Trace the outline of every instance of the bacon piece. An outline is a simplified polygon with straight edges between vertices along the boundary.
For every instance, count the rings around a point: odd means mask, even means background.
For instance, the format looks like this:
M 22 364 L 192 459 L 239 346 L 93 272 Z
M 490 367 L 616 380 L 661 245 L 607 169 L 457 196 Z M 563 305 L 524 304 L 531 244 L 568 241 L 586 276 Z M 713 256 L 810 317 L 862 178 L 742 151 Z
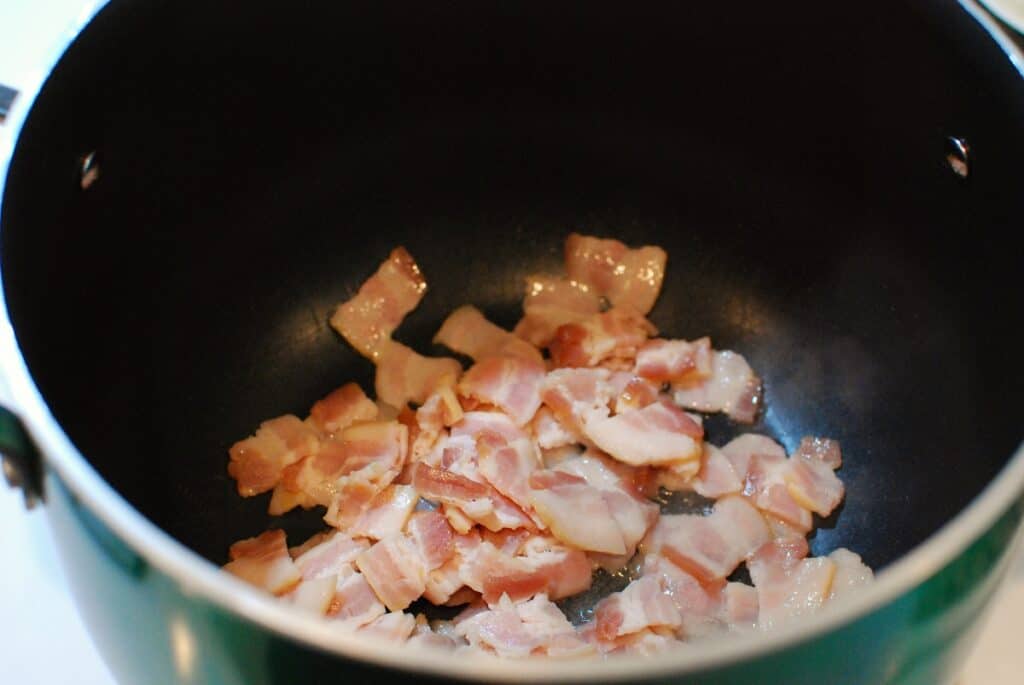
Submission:
M 454 532 L 447 520 L 443 515 L 435 511 L 419 511 L 413 513 L 406 524 L 406 531 L 409 537 L 413 541 L 425 563 L 427 570 L 432 571 L 440 567 L 455 555 Z
M 518 426 L 523 426 L 529 422 L 541 404 L 540 392 L 545 373 L 542 362 L 514 357 L 495 357 L 488 357 L 477 363 L 467 371 L 459 382 L 458 387 L 460 394 L 499 408 L 508 414 Z
M 590 562 L 582 551 L 565 547 L 549 536 L 534 536 L 520 546 L 519 553 L 514 555 L 503 551 L 490 542 L 484 541 L 469 552 L 460 553 L 464 560 L 459 574 L 465 584 L 480 593 L 486 602 L 493 605 L 504 595 L 515 601 L 526 599 L 543 592 L 554 600 L 581 592 L 589 588 L 592 578 Z
M 646 341 L 637 353 L 634 371 L 638 376 L 657 382 L 698 382 L 711 376 L 713 371 L 711 342 L 709 338 L 705 337 L 695 341 L 655 339 Z
M 336 433 L 354 423 L 362 421 L 371 421 L 377 417 L 378 411 L 376 404 L 367 397 L 359 385 L 355 383 L 347 383 L 314 404 L 310 411 L 310 421 L 317 429 L 326 434 L 331 435 Z
M 429 601 L 436 605 L 443 605 L 452 601 L 456 595 L 466 585 L 461 575 L 467 559 L 472 558 L 481 543 L 481 538 L 477 530 L 472 530 L 467 534 L 455 534 L 452 541 L 453 551 L 451 558 L 437 568 L 428 573 L 424 595 Z
M 743 498 L 731 496 L 718 500 L 709 516 L 689 515 L 662 515 L 644 543 L 645 552 L 658 554 L 707 585 L 725 579 L 750 554 L 771 539 L 770 530 L 758 511 Z
M 842 462 L 840 445 L 838 441 L 826 438 L 804 436 L 792 457 L 806 457 L 816 459 L 824 463 L 834 470 L 840 469 Z
M 229 450 L 228 474 L 236 480 L 239 494 L 246 498 L 271 490 L 281 479 L 282 471 L 290 465 L 316 452 L 319 445 L 319 439 L 314 431 L 293 415 L 286 415 L 263 422 L 255 435 L 235 443 Z
M 385 614 L 359 628 L 359 632 L 367 633 L 392 642 L 405 643 L 416 628 L 416 620 L 412 615 L 400 611 Z
M 743 356 L 731 351 L 713 351 L 712 356 L 712 371 L 709 377 L 691 382 L 673 384 L 673 396 L 676 403 L 683 407 L 704 412 L 723 412 L 738 422 L 751 423 L 755 420 L 761 401 L 761 381 L 754 373 Z
M 417 492 L 411 485 L 391 485 L 376 494 L 349 529 L 350 533 L 355 536 L 379 540 L 401 533 L 419 499 Z
M 619 372 L 612 375 L 611 382 L 615 390 L 615 395 L 612 406 L 613 410 L 617 413 L 623 413 L 643 408 L 654 403 L 659 399 L 660 389 L 658 385 L 646 379 L 627 372 Z
M 468 411 L 463 416 L 462 420 L 452 425 L 450 435 L 452 441 L 462 438 L 468 438 L 471 444 L 475 445 L 476 441 L 481 434 L 488 433 L 499 435 L 510 443 L 522 439 L 528 439 L 528 435 L 524 430 L 515 424 L 509 416 L 501 412 L 493 411 Z
M 319 539 L 315 544 L 303 550 L 295 556 L 294 562 L 304 580 L 318 579 L 327 576 L 339 576 L 346 568 L 350 568 L 352 563 L 357 556 L 369 548 L 369 543 L 361 539 L 357 540 L 340 531 L 332 531 L 332 533 Z
M 427 287 L 419 268 L 410 254 L 402 247 L 397 247 L 362 286 L 354 297 L 338 306 L 329 323 L 358 351 L 375 362 L 380 360 L 382 349 L 390 340 L 391 335 L 407 314 L 418 305 Z
M 455 310 L 449 315 L 434 338 L 434 343 L 439 343 L 454 351 L 472 358 L 478 362 L 488 357 L 497 356 L 515 357 L 541 364 L 543 359 L 539 350 L 528 342 L 508 331 L 488 321 L 478 309 L 472 306 L 466 305 Z
M 339 575 L 333 600 L 327 612 L 328 616 L 350 628 L 356 628 L 371 622 L 385 613 L 386 609 L 362 574 L 350 566 L 346 573 Z
M 453 385 L 463 369 L 457 360 L 446 357 L 424 357 L 408 347 L 397 342 L 389 340 L 378 346 L 375 388 L 378 398 L 391 406 L 402 407 L 409 403 L 423 404 L 431 394 L 440 387 Z
M 330 608 L 334 598 L 337 581 L 336 576 L 330 575 L 311 580 L 303 580 L 286 597 L 292 605 L 305 612 L 320 616 L 325 615 Z
M 584 434 L 603 450 L 618 460 L 636 466 L 648 464 L 659 465 L 700 459 L 703 428 L 684 412 L 669 404 L 659 402 L 641 409 L 610 417 L 592 416 L 585 421 Z
M 744 483 L 734 470 L 732 463 L 724 453 L 715 446 L 705 443 L 701 461 L 700 470 L 693 482 L 694 490 L 699 494 L 708 498 L 716 499 L 725 495 L 741 493 Z
M 557 329 L 549 347 L 552 362 L 557 367 L 592 367 L 611 359 L 623 359 L 632 360 L 650 335 L 655 335 L 658 331 L 643 315 L 628 307 L 615 307 L 605 312 L 592 315 L 575 323 L 564 324 Z M 633 363 L 621 364 L 625 369 L 632 369 Z
M 740 435 L 721 447 L 721 451 L 729 460 L 737 476 L 742 480 L 746 478 L 751 456 L 755 454 L 759 454 L 782 458 L 786 457 L 785 449 L 772 439 L 762 435 L 748 433 Z
M 454 472 L 431 467 L 419 461 L 413 471 L 413 485 L 422 497 L 449 506 L 455 506 L 466 516 L 493 531 L 508 528 L 532 527 L 532 522 L 528 516 L 512 502 L 489 485 L 475 481 Z M 452 526 L 459 530 L 453 521 Z
M 578 637 L 575 630 L 558 608 L 542 594 L 528 601 L 517 604 L 505 600 L 493 608 L 473 612 L 464 617 L 457 617 L 455 630 L 457 634 L 467 639 L 472 646 L 506 657 L 524 657 L 534 654 L 547 654 L 553 656 L 583 655 L 594 650 Z
M 805 534 L 811 529 L 813 522 L 810 512 L 799 504 L 792 496 L 786 484 L 785 478 L 790 465 L 788 459 L 775 455 L 755 454 L 750 457 L 743 493 L 747 497 L 762 511 L 778 518 Z
M 462 641 L 441 631 L 436 631 L 427 623 L 424 616 L 421 614 L 416 617 L 415 627 L 406 644 L 415 648 L 435 649 L 443 649 L 454 650 Z
M 422 595 L 425 589 L 427 570 L 413 542 L 404 536 L 395 536 L 378 542 L 357 557 L 355 563 L 382 602 L 392 611 L 401 611 Z
M 293 589 L 301 580 L 301 576 L 288 552 L 284 532 L 280 530 L 268 530 L 257 537 L 247 539 L 234 543 L 230 548 L 229 553 L 231 561 L 222 568 L 228 572 L 251 584 L 281 596 Z
M 583 478 L 559 471 L 536 471 L 530 477 L 530 504 L 555 537 L 563 542 L 583 550 L 621 556 L 627 550 L 622 531 L 615 519 L 604 496 L 600 490 L 589 485 Z
M 786 542 L 774 541 L 765 544 L 748 559 L 747 565 L 759 597 L 759 629 L 769 630 L 787 622 L 816 611 L 828 600 L 836 570 L 836 563 L 828 557 L 805 558 L 807 551 L 806 542 L 801 539 L 794 539 Z
M 838 548 L 827 556 L 835 565 L 836 569 L 828 600 L 854 593 L 857 589 L 874 581 L 874 575 L 871 569 L 864 564 L 860 556 L 845 548 Z
M 664 628 L 675 629 L 681 627 L 682 619 L 679 611 L 674 605 L 669 597 L 664 594 L 657 580 L 652 577 L 643 577 L 633 581 L 621 592 L 614 593 L 600 602 L 595 609 L 595 616 L 598 638 L 605 641 L 611 641 L 620 636 L 638 632 L 648 628 Z
M 551 410 L 560 423 L 573 433 L 582 434 L 584 421 L 592 415 L 606 417 L 609 412 L 608 405 L 615 393 L 611 380 L 612 373 L 605 369 L 559 369 L 549 373 L 545 378 L 541 391 L 542 402 Z
M 571 233 L 566 241 L 565 248 L 566 271 L 570 279 L 590 285 L 599 296 L 606 296 L 614 305 L 628 305 L 645 314 L 651 310 L 660 292 L 667 256 L 662 247 L 648 246 L 631 249 L 619 241 Z
M 514 332 L 519 337 L 538 347 L 548 347 L 557 329 L 565 324 L 577 322 L 601 311 L 601 300 L 587 285 L 559 277 L 543 275 L 533 275 L 526 279 L 526 293 L 523 303 L 524 316 L 517 325 Z
M 414 422 L 417 430 L 415 437 L 410 434 L 410 451 L 415 462 L 421 459 L 436 445 L 445 427 L 449 427 L 463 419 L 463 411 L 452 388 L 447 386 L 443 386 L 429 396 L 425 403 L 416 410 Z
M 538 446 L 543 449 L 552 449 L 578 443 L 583 439 L 577 432 L 569 428 L 560 422 L 549 407 L 543 405 L 537 412 L 531 422 L 531 428 Z
M 841 502 L 845 492 L 843 484 L 836 476 L 831 466 L 817 457 L 798 453 L 787 461 L 787 469 L 783 476 L 789 493 L 799 505 L 824 517 L 829 515 Z
M 494 488 L 528 513 L 531 507 L 528 481 L 531 474 L 540 467 L 540 458 L 532 441 L 520 439 L 510 443 L 500 436 L 492 433 L 484 433 L 477 439 L 478 464 L 479 474 Z

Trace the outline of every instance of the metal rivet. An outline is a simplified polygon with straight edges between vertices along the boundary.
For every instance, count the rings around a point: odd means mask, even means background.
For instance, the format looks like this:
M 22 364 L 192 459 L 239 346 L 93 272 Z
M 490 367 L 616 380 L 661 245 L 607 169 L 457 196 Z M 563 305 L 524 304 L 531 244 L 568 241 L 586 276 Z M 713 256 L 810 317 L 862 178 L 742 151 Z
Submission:
M 952 136 L 946 138 L 945 151 L 945 155 L 946 163 L 953 172 L 962 179 L 967 179 L 971 171 L 970 156 L 970 146 L 964 139 Z
M 99 178 L 100 172 L 97 155 L 96 151 L 93 151 L 81 156 L 79 160 L 79 165 L 80 185 L 83 190 L 88 189 Z

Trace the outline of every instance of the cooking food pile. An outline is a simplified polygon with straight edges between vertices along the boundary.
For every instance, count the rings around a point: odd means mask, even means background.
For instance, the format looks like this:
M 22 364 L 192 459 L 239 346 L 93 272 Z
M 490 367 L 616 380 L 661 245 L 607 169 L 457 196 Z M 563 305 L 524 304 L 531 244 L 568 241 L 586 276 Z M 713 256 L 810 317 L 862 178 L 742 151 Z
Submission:
M 713 635 L 773 628 L 814 612 L 873 577 L 858 555 L 844 549 L 811 559 L 806 538 L 817 516 L 828 517 L 843 499 L 840 445 L 831 439 L 806 436 L 792 454 L 767 436 L 746 433 L 719 447 L 705 442 L 701 413 L 722 412 L 738 423 L 753 423 L 762 402 L 761 382 L 742 355 L 714 348 L 710 339 L 665 339 L 646 317 L 660 293 L 667 257 L 660 247 L 631 248 L 614 240 L 571 234 L 565 244 L 565 275 L 537 275 L 527 279 L 522 318 L 510 333 L 467 304 L 448 315 L 434 340 L 471 362 L 466 370 L 456 357 L 425 357 L 391 336 L 426 293 L 427 283 L 412 256 L 400 246 L 331 318 L 331 324 L 349 344 L 376 364 L 375 402 L 356 383 L 345 384 L 314 404 L 305 420 L 291 414 L 271 419 L 230 449 L 229 471 L 244 497 L 270 492 L 270 514 L 320 506 L 331 529 L 289 549 L 284 531 L 272 530 L 232 545 L 227 571 L 345 629 L 369 632 L 386 639 L 458 650 L 480 650 L 506 657 L 652 653 Z M 596 572 L 627 575 L 629 584 L 597 602 L 590 620 L 574 626 L 555 602 L 589 590 Z M 668 491 L 689 491 L 708 500 L 703 514 L 662 514 L 656 499 Z M 450 620 L 431 620 L 407 610 L 424 602 L 463 609 Z M 744 564 L 752 585 L 737 579 Z

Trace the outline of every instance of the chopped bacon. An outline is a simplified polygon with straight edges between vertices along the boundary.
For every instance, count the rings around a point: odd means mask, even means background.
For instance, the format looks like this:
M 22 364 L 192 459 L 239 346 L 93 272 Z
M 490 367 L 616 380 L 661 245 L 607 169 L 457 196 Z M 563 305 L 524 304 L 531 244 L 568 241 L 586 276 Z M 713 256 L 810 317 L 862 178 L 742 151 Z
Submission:
M 761 403 L 761 381 L 754 373 L 743 356 L 731 351 L 713 351 L 712 356 L 712 371 L 710 376 L 699 380 L 673 384 L 673 396 L 676 403 L 683 407 L 705 412 L 724 412 L 736 421 L 750 424 L 754 421 Z
M 406 642 L 416 627 L 416 621 L 414 616 L 401 612 L 391 612 L 381 616 L 359 628 L 359 632 L 369 633 L 375 636 L 389 641 L 402 643 Z
M 413 471 L 413 485 L 422 497 L 449 506 L 455 506 L 466 516 L 492 530 L 507 528 L 532 527 L 532 521 L 522 510 L 492 487 L 450 471 L 431 467 L 419 461 Z M 453 528 L 460 529 L 453 522 Z
M 552 538 L 541 536 L 534 536 L 520 546 L 517 554 L 508 553 L 486 540 L 468 552 L 460 552 L 463 559 L 460 575 L 465 584 L 480 593 L 488 604 L 495 604 L 504 594 L 514 601 L 527 599 L 539 593 L 545 593 L 554 600 L 578 593 L 590 587 L 592 578 L 590 562 L 581 550 L 565 547 Z
M 458 385 L 459 394 L 499 408 L 509 415 L 519 427 L 528 423 L 541 404 L 540 392 L 545 373 L 542 362 L 514 357 L 504 357 L 494 356 L 479 361 L 464 374 Z
M 805 533 L 813 526 L 813 520 L 809 511 L 803 507 L 794 499 L 785 482 L 786 473 L 789 469 L 789 460 L 775 455 L 755 454 L 750 457 L 743 492 L 761 510 L 784 521 L 789 525 Z
M 638 376 L 657 382 L 694 382 L 704 380 L 712 375 L 712 352 L 710 338 L 704 337 L 695 341 L 655 339 L 646 342 L 637 353 L 634 371 Z
M 644 543 L 646 552 L 659 554 L 703 583 L 708 584 L 724 579 L 752 552 L 771 539 L 770 530 L 758 511 L 743 498 L 733 496 L 718 500 L 709 516 L 687 515 L 662 515 Z
M 350 567 L 355 558 L 369 547 L 369 543 L 361 539 L 354 539 L 341 531 L 334 532 L 296 555 L 294 561 L 304 580 L 318 579 L 327 576 L 338 576 L 345 568 Z
M 286 596 L 292 604 L 303 611 L 317 615 L 325 615 L 330 608 L 334 599 L 337 580 L 337 576 L 329 575 L 321 578 L 310 580 L 303 580 Z
M 716 499 L 725 495 L 736 494 L 743 490 L 743 482 L 734 469 L 732 463 L 724 453 L 715 446 L 705 443 L 701 461 L 700 470 L 693 481 L 694 490 L 699 494 L 705 497 Z
M 584 434 L 603 450 L 619 460 L 635 466 L 647 464 L 660 465 L 699 459 L 701 453 L 702 427 L 683 411 L 667 403 L 659 402 L 640 409 L 611 417 L 591 416 L 584 424 Z
M 643 315 L 629 307 L 615 307 L 607 311 L 592 315 L 579 321 L 562 325 L 557 330 L 548 348 L 555 367 L 592 367 L 611 359 L 632 359 L 650 335 L 656 334 L 657 330 Z M 633 367 L 630 363 L 622 365 L 627 369 Z
M 814 458 L 824 463 L 834 470 L 839 469 L 842 464 L 842 459 L 840 445 L 838 441 L 826 438 L 805 436 L 792 456 Z
M 409 517 L 420 498 L 414 488 L 408 485 L 396 485 L 392 484 L 375 495 L 348 530 L 354 536 L 380 540 L 400 533 L 404 528 Z
M 230 461 L 227 472 L 236 480 L 239 494 L 246 498 L 271 490 L 280 481 L 283 469 L 316 452 L 319 446 L 319 440 L 314 430 L 291 414 L 262 422 L 255 435 L 235 443 L 229 450 Z
M 660 292 L 667 256 L 662 247 L 646 246 L 632 249 L 617 240 L 600 238 L 572 233 L 567 239 L 565 245 L 565 257 L 567 274 L 570 279 L 590 285 L 598 295 L 605 296 L 615 305 L 628 305 L 645 314 L 650 311 Z
M 330 321 L 331 325 L 360 353 L 375 361 L 379 361 L 384 346 L 390 341 L 391 335 L 407 314 L 417 306 L 426 290 L 426 282 L 412 256 L 402 247 L 397 247 L 362 286 L 354 297 L 338 306 Z M 397 407 L 402 403 L 392 403 Z
M 830 600 L 847 595 L 856 589 L 873 581 L 874 575 L 871 569 L 864 564 L 860 556 L 845 548 L 838 548 L 827 556 L 835 565 L 836 569 L 829 596 Z
M 445 633 L 437 632 L 423 619 L 423 614 L 416 617 L 415 627 L 406 644 L 413 647 L 427 649 L 445 649 L 452 650 L 456 648 L 462 641 Z
M 759 616 L 758 625 L 761 630 L 769 630 L 801 616 L 817 611 L 829 598 L 836 571 L 836 562 L 827 557 L 805 558 L 807 550 L 806 542 L 802 545 L 795 539 L 787 542 L 775 541 L 767 543 L 755 552 L 746 562 L 759 597 Z
M 409 403 L 422 404 L 436 390 L 441 387 L 453 385 L 463 369 L 457 360 L 446 357 L 426 357 L 400 343 L 389 340 L 378 347 L 375 387 L 378 398 L 391 406 L 402 407 Z
M 623 413 L 634 410 L 641 409 L 658 401 L 660 392 L 659 386 L 649 380 L 628 372 L 619 372 L 613 374 L 610 380 L 615 390 L 612 407 L 616 413 Z
M 355 628 L 371 622 L 385 613 L 386 609 L 362 573 L 351 567 L 347 574 L 339 575 L 334 597 L 327 613 L 333 619 L 340 622 L 349 627 Z
M 463 419 L 463 411 L 452 388 L 444 385 L 429 396 L 425 403 L 416 410 L 414 422 L 417 430 L 414 438 L 410 432 L 410 452 L 414 461 L 421 459 L 435 446 L 445 427 L 449 427 Z
M 259 536 L 240 541 L 232 545 L 229 551 L 231 561 L 224 566 L 225 570 L 247 582 L 275 594 L 281 595 L 290 591 L 301 581 L 302 577 L 288 552 L 285 535 L 282 530 L 268 530 Z
M 317 429 L 326 434 L 335 434 L 353 423 L 361 421 L 370 421 L 377 418 L 378 410 L 376 404 L 367 397 L 359 385 L 355 383 L 347 383 L 314 404 L 310 411 L 310 420 Z
M 548 406 L 542 406 L 537 412 L 531 422 L 531 426 L 537 445 L 542 449 L 552 449 L 578 443 L 583 439 L 578 433 L 561 423 Z
M 454 544 L 454 531 L 444 516 L 436 511 L 420 511 L 413 513 L 406 524 L 406 531 L 411 540 L 415 543 L 428 571 L 432 571 L 440 567 L 454 555 L 456 551 Z
M 824 517 L 829 515 L 839 505 L 844 495 L 844 486 L 836 476 L 831 466 L 817 457 L 798 454 L 789 459 L 786 464 L 788 468 L 783 476 L 789 493 L 799 505 Z
M 581 655 L 592 652 L 592 648 L 579 638 L 575 630 L 558 608 L 545 596 L 541 594 L 528 601 L 516 604 L 506 600 L 491 608 L 473 612 L 456 620 L 456 633 L 466 638 L 472 646 L 492 652 L 504 657 L 524 657 L 534 654 L 547 654 L 553 656 Z
M 488 321 L 478 309 L 467 305 L 454 310 L 447 318 L 434 338 L 434 343 L 439 343 L 454 351 L 480 361 L 487 357 L 496 356 L 504 356 L 520 358 L 542 364 L 542 356 L 539 350 L 528 342 L 508 331 Z
M 782 458 L 786 457 L 785 449 L 772 439 L 762 435 L 748 433 L 740 435 L 721 447 L 721 451 L 730 461 L 737 476 L 742 480 L 746 478 L 751 456 L 755 454 L 767 455 Z
M 519 427 L 504 413 L 492 411 L 469 411 L 464 414 L 461 420 L 451 426 L 451 439 L 457 439 L 468 436 L 474 445 L 478 437 L 485 432 L 499 435 L 509 442 L 528 438 L 528 434 L 523 429 Z
M 413 542 L 404 536 L 395 536 L 378 542 L 357 557 L 355 563 L 382 602 L 392 611 L 401 611 L 424 593 L 427 573 L 426 567 Z
M 478 438 L 477 443 L 479 474 L 495 489 L 527 512 L 531 506 L 529 495 L 530 489 L 528 485 L 529 475 L 540 467 L 540 459 L 535 446 L 531 441 L 523 439 L 510 443 L 497 434 L 485 433 Z
M 661 586 L 655 578 L 648 576 L 633 581 L 621 592 L 614 593 L 599 603 L 595 610 L 596 627 L 599 640 L 611 641 L 620 636 L 638 632 L 647 628 L 663 627 L 673 629 L 681 627 L 682 619 L 679 611 L 662 591 Z
M 524 316 L 517 325 L 514 332 L 519 337 L 538 347 L 548 347 L 557 329 L 564 324 L 577 322 L 601 311 L 601 300 L 587 285 L 559 277 L 543 275 L 534 275 L 526 279 L 527 288 L 523 303 Z
M 615 519 L 601 490 L 589 485 L 583 478 L 559 471 L 537 471 L 530 476 L 530 503 L 537 514 L 557 539 L 580 549 L 614 555 L 623 555 L 627 549 L 621 529 Z
M 611 382 L 611 373 L 605 369 L 559 369 L 549 373 L 545 378 L 541 392 L 542 401 L 566 429 L 577 434 L 582 433 L 584 421 L 592 415 L 608 416 L 608 404 L 614 396 L 614 388 Z

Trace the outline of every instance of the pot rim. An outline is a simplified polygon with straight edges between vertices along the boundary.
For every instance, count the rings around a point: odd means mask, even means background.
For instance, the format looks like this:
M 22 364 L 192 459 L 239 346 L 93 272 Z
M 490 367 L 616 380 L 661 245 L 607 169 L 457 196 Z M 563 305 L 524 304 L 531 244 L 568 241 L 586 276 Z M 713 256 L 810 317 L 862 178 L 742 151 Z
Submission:
M 84 458 L 51 414 L 19 351 L 4 299 L 0 297 L 0 383 L 6 380 L 21 418 L 42 451 L 46 464 L 57 474 L 71 493 L 153 567 L 176 581 L 184 594 L 203 600 L 277 634 L 347 658 L 405 670 L 450 677 L 455 670 L 462 679 L 499 681 L 594 682 L 629 678 L 692 674 L 792 647 L 841 628 L 889 604 L 939 571 L 986 531 L 1024 492 L 1024 442 L 994 480 L 961 512 L 914 549 L 879 572 L 875 581 L 853 597 L 840 598 L 825 611 L 765 634 L 742 635 L 701 644 L 700 650 L 678 649 L 647 657 L 570 660 L 545 659 L 503 660 L 484 655 L 458 655 L 458 662 L 444 652 L 382 642 L 370 636 L 340 631 L 328 622 L 311 619 L 225 572 L 158 528 L 115 491 Z M 1024 55 L 1003 30 L 974 0 L 959 0 L 959 4 L 999 45 L 1018 72 L 1024 76 Z M 94 0 L 94 5 L 79 16 L 79 23 L 54 55 L 54 62 L 107 0 Z M 19 118 L 8 122 L 16 141 L 29 106 L 22 104 Z M 0 156 L 0 211 L 9 161 Z M 31 93 L 22 93 L 26 101 L 34 102 L 42 80 Z M 170 615 L 168 619 L 179 633 L 182 624 Z

